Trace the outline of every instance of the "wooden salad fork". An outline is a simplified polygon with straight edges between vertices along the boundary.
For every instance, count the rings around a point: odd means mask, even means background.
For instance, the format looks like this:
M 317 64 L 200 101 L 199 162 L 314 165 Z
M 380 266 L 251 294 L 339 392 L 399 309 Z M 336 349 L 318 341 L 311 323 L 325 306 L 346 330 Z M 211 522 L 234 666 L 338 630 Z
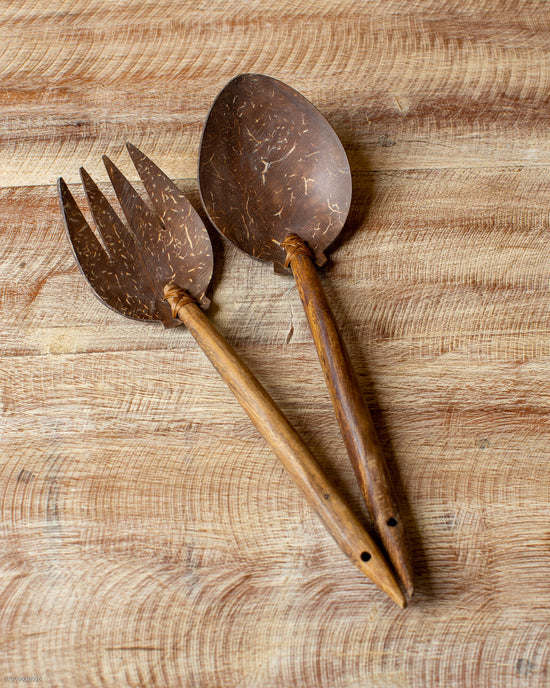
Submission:
M 123 223 L 106 198 L 85 170 L 81 169 L 81 178 L 98 236 L 91 229 L 63 179 L 58 180 L 60 204 L 67 232 L 77 263 L 95 293 L 103 303 L 126 317 L 144 321 L 160 321 L 168 328 L 184 323 L 269 445 L 288 471 L 306 499 L 342 550 L 356 566 L 403 609 L 406 601 L 392 570 L 374 541 L 347 504 L 296 431 L 242 360 L 201 310 L 210 304 L 205 294 L 212 276 L 213 264 L 212 246 L 204 224 L 181 191 L 158 167 L 134 146 L 127 144 L 128 150 L 154 208 L 154 213 L 112 162 L 104 156 L 104 162 L 116 195 L 125 214 L 128 226 Z

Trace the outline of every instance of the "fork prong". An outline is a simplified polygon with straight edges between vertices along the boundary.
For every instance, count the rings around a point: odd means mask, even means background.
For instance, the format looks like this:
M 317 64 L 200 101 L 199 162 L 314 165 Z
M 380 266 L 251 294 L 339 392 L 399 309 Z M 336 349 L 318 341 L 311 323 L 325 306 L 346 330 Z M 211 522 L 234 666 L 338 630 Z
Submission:
M 139 245 L 140 255 L 147 265 L 149 273 L 156 284 L 163 284 L 169 281 L 172 275 L 166 275 L 162 264 L 157 258 L 162 249 L 162 237 L 164 228 L 158 217 L 145 203 L 130 183 L 122 173 L 106 155 L 102 157 L 116 195 L 132 231 Z
M 146 241 L 150 236 L 150 229 L 153 228 L 158 232 L 164 230 L 157 217 L 145 203 L 128 180 L 110 159 L 104 155 L 103 160 L 115 192 L 129 224 L 139 242 Z
M 118 255 L 112 260 L 91 229 L 64 180 L 61 177 L 58 181 L 58 188 L 61 210 L 70 244 L 78 264 L 86 279 L 97 297 L 110 308 L 131 318 L 141 320 L 166 319 L 157 313 L 155 306 L 155 298 L 141 278 L 131 255 L 127 257 Z
M 97 185 L 83 167 L 80 170 L 80 174 L 90 210 L 99 233 L 104 242 L 111 259 L 117 262 L 124 261 L 135 254 L 135 240 Z
M 213 273 L 213 259 L 211 242 L 204 224 L 192 205 L 176 185 L 164 172 L 133 144 L 127 142 L 126 147 L 153 205 L 165 228 L 161 249 L 169 263 L 172 253 L 186 257 L 187 274 L 181 272 L 175 276 L 178 283 L 187 286 L 190 282 L 194 294 L 198 297 L 203 307 L 207 308 L 210 302 L 205 293 Z
M 116 285 L 116 269 L 113 262 L 94 234 L 76 202 L 64 180 L 59 177 L 58 184 L 58 192 L 62 215 L 64 219 L 67 235 L 77 263 L 96 296 L 105 304 L 116 311 L 125 312 L 126 305 Z
M 110 259 L 91 229 L 63 178 L 58 178 L 58 193 L 60 202 L 61 212 L 64 219 L 66 231 L 77 262 L 91 286 L 96 291 L 96 278 L 98 265 L 106 265 L 110 264 Z
M 176 223 L 176 229 L 186 225 L 185 220 L 192 221 L 191 215 L 196 213 L 188 200 L 175 184 L 164 172 L 133 144 L 127 142 L 126 147 L 158 216 L 166 227 L 170 228 L 170 225 Z M 194 250 L 191 242 L 189 249 Z M 202 222 L 199 217 L 197 222 Z

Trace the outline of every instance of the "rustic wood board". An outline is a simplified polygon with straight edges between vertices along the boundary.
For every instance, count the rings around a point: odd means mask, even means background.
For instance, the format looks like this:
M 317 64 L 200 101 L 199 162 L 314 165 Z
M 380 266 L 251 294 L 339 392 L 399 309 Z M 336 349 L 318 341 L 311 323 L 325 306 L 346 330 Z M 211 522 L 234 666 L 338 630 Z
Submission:
M 0 237 L 0 510 L 0 675 L 6 682 L 40 677 L 43 686 L 343 687 L 547 686 L 550 680 L 550 295 L 550 134 L 550 6 L 536 0 L 396 2 L 392 0 L 250 1 L 15 1 L 0 6 Z M 129 322 L 103 307 L 80 277 L 63 234 L 54 185 L 59 174 L 76 187 L 80 164 L 102 182 L 101 154 L 107 153 L 135 180 L 122 144 L 130 139 L 168 172 L 198 205 L 195 172 L 201 126 L 215 94 L 232 76 L 254 70 L 283 79 L 309 97 L 331 121 L 347 149 L 354 175 L 354 202 L 348 234 L 323 277 L 393 470 L 414 553 L 417 593 L 403 613 L 345 560 L 187 333 Z M 368 520 L 336 425 L 294 284 L 217 239 L 213 318 L 291 419 L 363 518 Z

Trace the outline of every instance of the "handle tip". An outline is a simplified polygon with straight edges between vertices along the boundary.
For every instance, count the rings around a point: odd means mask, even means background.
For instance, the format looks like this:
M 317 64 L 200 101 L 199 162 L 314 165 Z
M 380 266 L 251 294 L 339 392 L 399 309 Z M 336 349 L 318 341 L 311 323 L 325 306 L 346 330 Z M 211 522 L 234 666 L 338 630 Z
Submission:
M 367 551 L 363 551 L 355 562 L 361 571 L 369 578 L 384 592 L 402 609 L 407 608 L 407 600 L 393 572 L 381 554 L 377 552 L 372 555 Z
M 389 597 L 402 609 L 406 609 L 407 605 L 407 600 L 405 596 L 397 584 L 395 587 L 390 590 L 386 590 Z
M 385 549 L 399 579 L 408 596 L 412 597 L 414 593 L 413 571 L 409 547 L 408 549 L 403 526 L 401 520 L 393 517 L 387 518 L 379 516 L 376 521 L 377 529 L 381 536 Z

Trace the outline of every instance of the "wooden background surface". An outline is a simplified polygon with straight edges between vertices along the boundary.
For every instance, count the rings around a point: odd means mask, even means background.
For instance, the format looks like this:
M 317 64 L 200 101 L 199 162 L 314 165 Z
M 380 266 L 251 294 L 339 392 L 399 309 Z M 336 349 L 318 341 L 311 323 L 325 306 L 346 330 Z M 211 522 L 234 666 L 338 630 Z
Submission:
M 0 677 L 40 677 L 48 688 L 98 686 L 385 688 L 548 686 L 550 681 L 550 371 L 549 308 L 550 244 L 550 3 L 536 0 L 370 0 L 282 0 L 17 1 L 0 4 L 0 495 Z M 335 252 L 324 279 L 392 466 L 414 553 L 417 594 L 403 613 L 345 560 L 187 333 L 130 322 L 100 305 L 78 272 L 63 233 L 54 184 L 59 175 L 76 186 L 80 164 L 104 183 L 101 155 L 106 152 L 135 180 L 122 144 L 130 139 L 174 177 L 198 207 L 195 170 L 201 127 L 212 100 L 227 80 L 251 70 L 283 79 L 312 100 L 332 123 L 348 151 L 354 177 L 354 204 L 347 239 Z M 213 318 L 275 398 L 363 517 L 367 519 L 336 425 L 294 283 L 217 240 Z

